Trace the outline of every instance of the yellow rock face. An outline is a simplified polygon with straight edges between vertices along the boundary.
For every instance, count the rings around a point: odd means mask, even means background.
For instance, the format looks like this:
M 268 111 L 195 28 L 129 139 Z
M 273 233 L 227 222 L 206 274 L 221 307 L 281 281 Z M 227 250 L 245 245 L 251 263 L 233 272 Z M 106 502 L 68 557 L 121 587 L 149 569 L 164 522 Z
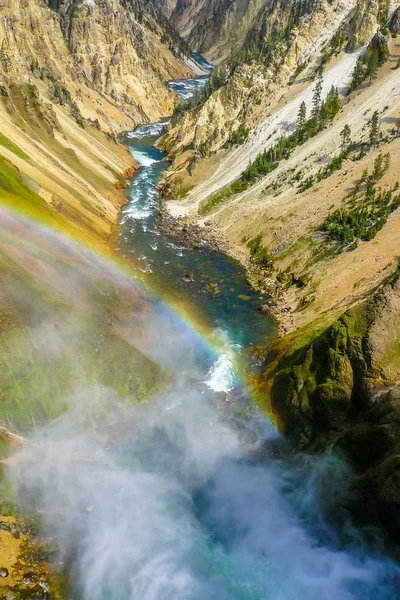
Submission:
M 175 99 L 174 93 L 164 85 L 164 81 L 174 78 L 189 76 L 190 72 L 184 64 L 169 48 L 169 44 L 173 47 L 173 42 L 157 22 L 149 16 L 141 22 L 141 17 L 132 10 L 128 10 L 117 0 L 102 0 L 98 2 L 62 2 L 57 13 L 41 0 L 1 0 L 2 19 L 0 25 L 0 73 L 5 81 L 38 83 L 42 81 L 48 89 L 49 98 L 56 97 L 58 88 L 66 88 L 84 116 L 99 120 L 104 129 L 122 130 L 144 121 L 154 121 L 172 110 Z M 174 52 L 179 55 L 179 48 L 173 48 Z

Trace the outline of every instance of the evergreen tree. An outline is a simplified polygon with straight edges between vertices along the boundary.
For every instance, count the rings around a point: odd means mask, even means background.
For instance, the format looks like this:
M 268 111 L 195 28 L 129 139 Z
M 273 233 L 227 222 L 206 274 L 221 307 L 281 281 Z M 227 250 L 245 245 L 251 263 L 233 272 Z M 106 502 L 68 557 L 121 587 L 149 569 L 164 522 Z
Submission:
M 297 128 L 300 130 L 304 130 L 304 129 L 306 122 L 306 113 L 307 115 L 306 105 L 304 101 L 300 105 L 297 118 Z
M 358 59 L 352 74 L 352 80 L 350 85 L 349 92 L 350 92 L 358 88 L 364 80 L 365 75 L 364 71 L 364 67 L 363 58 L 361 57 Z
M 314 90 L 312 105 L 312 111 L 311 116 L 315 123 L 318 124 L 320 115 L 321 100 L 323 81 L 322 77 L 318 76 Z
M 366 75 L 369 76 L 370 79 L 369 82 L 371 86 L 372 81 L 376 76 L 378 67 L 379 59 L 379 55 L 377 50 L 374 50 L 369 53 Z
M 348 124 L 346 124 L 340 134 L 341 135 L 342 145 L 342 152 L 345 152 L 350 145 L 351 143 L 351 130 Z
M 318 130 L 333 119 L 340 110 L 340 104 L 339 95 L 337 89 L 333 85 L 329 91 L 325 100 L 321 102 L 319 113 L 319 119 Z
M 369 122 L 370 128 L 370 142 L 371 146 L 375 146 L 378 143 L 379 139 L 379 115 L 378 111 L 375 111 L 372 116 Z

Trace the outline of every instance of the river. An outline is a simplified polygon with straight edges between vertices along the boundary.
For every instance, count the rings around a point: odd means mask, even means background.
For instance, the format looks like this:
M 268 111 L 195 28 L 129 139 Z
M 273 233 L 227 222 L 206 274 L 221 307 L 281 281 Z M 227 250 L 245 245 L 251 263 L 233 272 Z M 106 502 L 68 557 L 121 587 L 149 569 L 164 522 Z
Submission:
M 161 400 L 161 420 L 154 405 L 146 415 L 144 433 L 130 444 L 129 467 L 161 476 L 155 513 L 146 505 L 154 502 L 153 494 L 148 495 L 147 484 L 137 492 L 142 510 L 139 539 L 137 525 L 132 523 L 129 536 L 138 540 L 139 566 L 131 570 L 134 593 L 127 591 L 123 598 L 223 600 L 332 600 L 394 598 L 398 572 L 393 564 L 366 548 L 359 533 L 351 527 L 349 516 L 340 509 L 340 490 L 345 490 L 347 467 L 335 456 L 308 458 L 287 456 L 285 445 L 267 419 L 259 413 L 244 390 L 238 395 L 239 383 L 235 373 L 235 356 L 250 344 L 267 344 L 272 338 L 273 322 L 256 310 L 265 299 L 248 287 L 244 269 L 235 261 L 204 246 L 198 250 L 186 249 L 162 234 L 158 228 L 159 192 L 156 185 L 167 165 L 164 154 L 153 146 L 166 124 L 160 123 L 140 127 L 122 137 L 141 167 L 132 183 L 119 228 L 118 243 L 119 252 L 133 256 L 143 271 L 169 293 L 190 302 L 206 321 L 226 337 L 226 350 L 215 363 L 204 362 L 205 381 L 189 384 L 184 372 L 165 412 L 165 399 Z M 204 85 L 206 78 L 170 83 L 184 101 Z M 120 509 L 129 521 L 129 506 Z M 210 291 L 210 283 L 217 285 L 218 293 Z M 129 542 L 125 531 L 121 544 Z
M 32 489 L 42 504 L 42 512 L 71 567 L 73 596 L 82 600 L 392 600 L 398 597 L 400 572 L 397 566 L 364 541 L 342 506 L 348 467 L 334 455 L 310 457 L 292 454 L 265 415 L 258 410 L 236 370 L 236 357 L 251 343 L 267 343 L 271 339 L 273 323 L 255 309 L 264 300 L 248 288 L 244 271 L 238 263 L 205 247 L 197 251 L 184 249 L 160 232 L 157 225 L 158 192 L 156 184 L 166 166 L 163 154 L 152 146 L 164 124 L 152 124 L 123 136 L 141 167 L 130 186 L 118 233 L 118 253 L 140 266 L 148 289 L 165 289 L 165 295 L 185 299 L 223 342 L 221 351 L 199 345 L 189 327 L 178 325 L 164 306 L 163 292 L 151 300 L 146 333 L 148 354 L 172 372 L 170 389 L 143 405 L 120 406 L 108 416 L 101 405 L 102 422 L 86 428 L 69 413 L 38 434 L 29 451 L 33 457 L 20 482 L 24 490 Z M 83 389 L 85 401 L 100 392 Z M 210 292 L 210 283 L 217 284 L 219 293 Z M 132 373 L 132 378 L 140 379 L 140 373 Z

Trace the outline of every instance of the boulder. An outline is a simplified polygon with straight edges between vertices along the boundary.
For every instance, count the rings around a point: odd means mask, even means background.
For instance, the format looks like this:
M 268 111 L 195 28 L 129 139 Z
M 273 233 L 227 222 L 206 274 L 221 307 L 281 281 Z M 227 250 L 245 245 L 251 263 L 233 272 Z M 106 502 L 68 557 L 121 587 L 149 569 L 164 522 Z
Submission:
M 390 32 L 396 35 L 400 33 L 400 7 L 398 7 L 394 12 L 389 22 L 389 28 Z

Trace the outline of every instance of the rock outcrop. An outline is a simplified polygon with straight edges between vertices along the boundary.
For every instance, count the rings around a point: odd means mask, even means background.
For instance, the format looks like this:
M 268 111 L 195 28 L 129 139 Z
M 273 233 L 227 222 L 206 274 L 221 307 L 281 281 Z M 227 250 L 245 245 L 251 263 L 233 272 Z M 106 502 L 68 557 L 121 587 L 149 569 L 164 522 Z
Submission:
M 387 4 L 386 0 L 362 0 L 357 3 L 353 17 L 350 24 L 350 38 L 348 44 L 348 50 L 351 51 L 357 48 L 368 44 L 371 39 L 376 32 L 378 27 L 378 21 L 380 9 L 384 4 Z
M 185 50 L 182 43 L 169 29 L 165 29 L 157 20 L 157 13 L 149 12 L 147 3 L 132 2 L 125 6 L 118 0 L 99 0 L 99 2 L 63 1 L 51 6 L 40 0 L 14 1 L 4 0 L 1 7 L 2 19 L 0 23 L 0 76 L 5 84 L 10 81 L 45 85 L 50 99 L 61 98 L 62 94 L 68 94 L 84 116 L 98 120 L 103 128 L 116 131 L 127 128 L 144 121 L 154 121 L 171 112 L 175 101 L 175 94 L 164 85 L 165 81 L 173 78 L 189 76 L 190 72 L 181 59 Z
M 263 8 L 272 4 L 270 0 L 246 0 L 245 2 L 237 0 L 198 0 L 194 1 L 179 0 L 171 16 L 171 20 L 193 49 L 203 54 L 211 61 L 218 63 L 235 53 L 240 49 L 244 41 L 260 15 Z
M 332 448 L 343 454 L 355 469 L 350 482 L 349 505 L 354 511 L 358 522 L 383 526 L 388 536 L 396 543 L 400 543 L 400 526 L 398 515 L 400 492 L 400 481 L 398 477 L 400 426 L 400 389 L 392 383 L 400 380 L 400 360 L 398 350 L 398 341 L 400 334 L 400 269 L 398 268 L 376 293 L 366 301 L 348 311 L 326 329 L 314 324 L 278 341 L 265 351 L 263 371 L 255 377 L 256 395 L 297 448 L 316 451 Z
M 390 20 L 389 25 L 389 30 L 395 35 L 399 34 L 400 32 L 400 7 L 398 7 L 394 12 Z
M 249 39 L 261 41 L 269 37 L 273 40 L 267 66 L 258 61 L 246 61 L 235 69 L 225 85 L 214 92 L 200 107 L 196 107 L 176 116 L 172 121 L 166 134 L 160 142 L 172 159 L 178 158 L 177 164 L 181 170 L 184 158 L 186 166 L 190 165 L 196 152 L 204 155 L 219 150 L 242 124 L 251 128 L 268 113 L 270 107 L 290 81 L 299 65 L 305 65 L 308 61 L 313 62 L 331 37 L 350 16 L 355 4 L 352 0 L 345 1 L 337 0 L 331 2 L 323 2 L 316 5 L 312 12 L 301 17 L 298 26 L 293 25 L 291 6 L 283 1 L 264 8 L 259 21 L 253 27 Z M 285 26 L 290 29 L 286 37 L 281 38 L 279 33 Z
M 1 4 L 0 37 L 0 135 L 0 159 L 5 159 L 58 214 L 66 218 L 72 228 L 105 243 L 109 240 L 121 206 L 126 200 L 116 189 L 122 189 L 138 167 L 126 149 L 117 144 L 116 133 L 136 127 L 138 123 L 154 121 L 171 113 L 177 96 L 164 82 L 169 79 L 191 75 L 185 62 L 187 47 L 152 3 L 139 0 L 133 0 L 126 4 L 118 0 L 100 0 L 96 1 L 64 0 L 53 2 L 42 0 L 3 0 Z M 0 188 L 0 198 L 5 198 Z

